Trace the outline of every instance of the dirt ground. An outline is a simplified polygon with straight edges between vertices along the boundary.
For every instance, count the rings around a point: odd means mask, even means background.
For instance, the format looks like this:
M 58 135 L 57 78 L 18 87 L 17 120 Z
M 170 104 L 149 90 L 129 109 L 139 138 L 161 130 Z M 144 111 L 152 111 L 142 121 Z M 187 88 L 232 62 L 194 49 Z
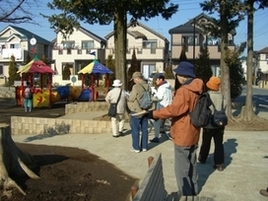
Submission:
M 9 200 L 16 201 L 93 201 L 126 201 L 127 198 L 130 192 L 130 188 L 134 185 L 137 179 L 131 177 L 123 172 L 113 165 L 95 155 L 88 152 L 88 151 L 75 148 L 52 146 L 37 145 L 21 144 L 17 143 L 17 146 L 23 151 L 30 153 L 34 158 L 38 166 L 35 170 L 41 178 L 37 180 L 26 178 L 20 178 L 12 177 L 22 188 L 26 192 L 27 196 L 22 196 L 20 192 L 15 192 L 12 199 L 8 199 L 0 194 L 0 200 L 5 201 Z M 10 123 L 10 116 L 31 116 L 53 118 L 56 116 L 64 115 L 64 103 L 56 105 L 50 109 L 35 109 L 30 113 L 25 113 L 23 108 L 16 106 L 12 100 L 0 99 L 0 123 Z

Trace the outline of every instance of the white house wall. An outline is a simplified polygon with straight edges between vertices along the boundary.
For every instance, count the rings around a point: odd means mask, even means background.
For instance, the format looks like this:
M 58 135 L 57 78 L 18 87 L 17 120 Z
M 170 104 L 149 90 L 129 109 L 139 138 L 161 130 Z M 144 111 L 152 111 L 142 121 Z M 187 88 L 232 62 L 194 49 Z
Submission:
M 94 48 L 91 49 L 90 52 L 95 52 L 96 54 L 96 58 L 98 58 L 99 51 L 102 47 L 101 48 L 101 43 L 93 39 L 93 38 L 79 30 L 75 30 L 72 35 L 71 35 L 65 40 L 60 32 L 59 34 L 58 32 L 56 39 L 56 44 L 54 45 L 53 52 L 53 60 L 55 60 L 55 64 L 51 67 L 55 70 L 56 70 L 58 75 L 62 76 L 62 65 L 66 63 L 69 63 L 74 64 L 76 60 L 94 60 L 95 56 L 88 53 L 86 49 L 81 49 L 82 44 L 82 41 L 94 41 Z M 62 42 L 64 41 L 75 41 L 75 47 L 71 50 L 71 54 L 67 54 L 67 49 L 63 49 L 63 45 Z M 83 53 L 79 54 L 77 53 L 80 48 L 82 52 Z M 57 77 L 57 82 L 59 82 L 58 78 L 56 75 L 55 78 Z M 62 53 L 59 52 L 62 51 Z
M 260 54 L 259 59 L 259 68 L 260 68 L 262 72 L 268 73 L 268 57 L 267 59 L 266 54 Z
M 163 71 L 164 69 L 166 54 L 168 54 L 164 51 L 169 48 L 167 47 L 166 46 L 166 41 L 162 38 L 153 33 L 142 26 L 136 26 L 134 27 L 130 26 L 129 28 L 128 26 L 127 39 L 128 41 L 126 59 L 131 62 L 134 48 L 136 54 L 136 58 L 141 61 L 141 71 L 143 71 L 143 66 L 150 65 L 155 65 L 155 70 Z M 143 48 L 143 41 L 145 41 L 141 38 L 135 38 L 132 34 L 128 33 L 133 31 L 137 31 L 141 33 L 146 36 L 147 40 L 156 40 L 157 42 L 157 46 L 154 53 L 151 52 L 151 48 Z M 113 55 L 113 58 L 115 58 L 114 51 L 115 46 L 114 45 L 114 37 L 112 34 L 112 36 L 108 38 L 107 43 L 106 54 L 106 58 L 108 58 L 108 55 Z

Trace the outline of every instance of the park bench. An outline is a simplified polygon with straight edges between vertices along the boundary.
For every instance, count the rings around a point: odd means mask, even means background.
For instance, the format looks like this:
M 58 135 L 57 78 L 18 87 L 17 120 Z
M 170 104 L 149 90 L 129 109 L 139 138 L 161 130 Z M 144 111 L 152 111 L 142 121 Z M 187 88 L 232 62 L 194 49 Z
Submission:
M 183 196 L 178 200 L 178 198 L 172 194 L 168 194 L 165 188 L 163 170 L 162 161 L 162 157 L 160 153 L 154 157 L 150 156 L 149 158 L 148 156 L 148 164 L 149 168 L 143 180 L 140 185 L 136 184 L 131 187 L 131 199 L 129 200 L 135 201 L 213 201 L 214 199 L 209 197 L 201 196 Z

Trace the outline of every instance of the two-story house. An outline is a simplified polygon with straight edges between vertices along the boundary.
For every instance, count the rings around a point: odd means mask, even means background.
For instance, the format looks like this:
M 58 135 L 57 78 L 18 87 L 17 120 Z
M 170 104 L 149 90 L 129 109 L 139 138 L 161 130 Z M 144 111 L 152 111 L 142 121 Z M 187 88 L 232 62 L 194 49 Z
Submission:
M 268 47 L 266 47 L 256 52 L 256 70 L 257 68 L 256 76 L 259 81 L 260 79 L 262 83 L 259 83 L 261 87 L 263 87 L 267 88 L 268 86 Z
M 213 23 L 213 19 L 203 13 L 202 13 L 190 20 L 184 24 L 180 25 L 169 30 L 169 32 L 171 35 L 171 57 L 173 65 L 178 65 L 181 52 L 184 47 L 185 49 L 187 58 L 189 62 L 194 63 L 199 54 L 201 46 L 207 46 L 210 58 L 211 67 L 214 75 L 216 76 L 220 76 L 220 60 L 221 56 L 220 47 L 220 38 L 212 36 L 212 35 L 201 28 L 204 27 L 199 25 L 204 25 L 208 24 Z M 228 46 L 231 50 L 235 48 L 234 42 L 234 38 L 235 32 L 233 32 L 228 34 Z
M 129 23 L 127 26 L 127 52 L 126 56 L 127 62 L 127 67 L 130 67 L 133 51 L 135 49 L 137 60 L 141 63 L 140 70 L 146 79 L 149 77 L 152 72 L 157 71 L 163 71 L 166 65 L 168 60 L 169 42 L 165 37 L 146 26 L 139 21 L 136 26 L 133 26 Z M 115 47 L 114 44 L 114 31 L 105 36 L 106 40 L 107 38 L 106 54 L 105 54 L 108 59 L 108 55 L 112 55 L 115 59 L 114 52 Z
M 56 38 L 53 42 L 54 46 L 53 47 L 52 54 L 53 60 L 55 60 L 53 68 L 58 73 L 53 76 L 53 82 L 56 82 L 62 84 L 66 83 L 70 83 L 70 80 L 63 80 L 62 73 L 67 63 L 70 69 L 72 75 L 77 76 L 77 72 L 83 68 L 83 67 L 91 62 L 95 59 L 99 60 L 101 63 L 105 63 L 105 54 L 106 40 L 102 38 L 82 27 L 78 29 L 74 30 L 74 32 L 65 39 L 62 34 L 58 31 Z M 76 85 L 80 85 L 80 80 L 78 83 L 73 83 Z
M 26 65 L 26 59 L 28 54 L 33 58 L 35 54 L 41 59 L 44 55 L 47 59 L 51 59 L 51 42 L 25 29 L 16 26 L 10 25 L 3 29 L 0 33 L 0 75 L 4 76 L 8 78 L 9 76 L 8 72 L 9 70 L 9 65 L 10 59 L 13 54 L 18 68 L 22 65 Z
M 260 69 L 261 72 L 265 74 L 268 74 L 268 47 L 266 47 L 256 52 L 257 60 L 257 69 Z

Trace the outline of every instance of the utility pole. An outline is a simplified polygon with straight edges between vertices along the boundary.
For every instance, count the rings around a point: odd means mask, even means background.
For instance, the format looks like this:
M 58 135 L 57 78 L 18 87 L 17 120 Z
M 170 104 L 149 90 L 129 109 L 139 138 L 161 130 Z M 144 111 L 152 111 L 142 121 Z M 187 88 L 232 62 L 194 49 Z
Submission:
M 194 21 L 194 26 L 193 33 L 194 31 L 193 36 L 193 64 L 195 67 L 195 35 L 196 31 L 195 26 L 196 20 L 194 17 L 193 23 Z

